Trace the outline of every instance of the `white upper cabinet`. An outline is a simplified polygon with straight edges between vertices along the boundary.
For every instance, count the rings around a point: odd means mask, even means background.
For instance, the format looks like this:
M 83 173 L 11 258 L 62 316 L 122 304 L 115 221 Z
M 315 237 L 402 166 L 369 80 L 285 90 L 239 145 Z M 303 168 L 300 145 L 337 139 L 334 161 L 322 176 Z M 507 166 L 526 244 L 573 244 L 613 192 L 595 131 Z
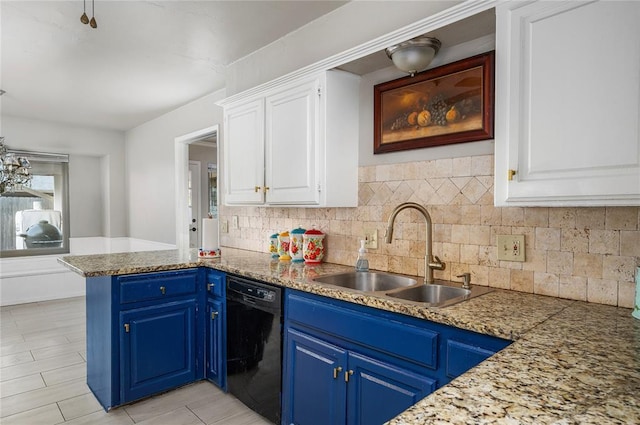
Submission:
M 225 109 L 224 116 L 224 139 L 229 142 L 224 144 L 225 196 L 225 202 L 232 203 L 260 204 L 264 202 L 264 103 L 264 99 L 257 99 Z
M 640 2 L 575 1 L 543 2 L 507 2 L 496 7 L 496 51 L 495 204 L 502 206 L 512 205 L 583 206 L 610 205 L 640 205 L 640 24 Z
M 230 103 L 223 102 L 225 130 L 223 143 L 225 178 L 223 185 L 225 189 L 224 203 L 230 205 L 274 205 L 324 207 L 357 207 L 358 131 L 359 77 L 343 71 L 325 71 L 271 87 L 263 92 L 254 93 L 248 99 L 238 95 Z
M 318 78 L 295 87 L 267 96 L 265 112 L 266 122 L 265 145 L 265 176 L 269 204 L 288 204 L 294 201 L 301 204 L 319 204 L 319 192 L 317 186 L 316 148 L 319 138 L 317 126 L 319 122 L 320 84 Z

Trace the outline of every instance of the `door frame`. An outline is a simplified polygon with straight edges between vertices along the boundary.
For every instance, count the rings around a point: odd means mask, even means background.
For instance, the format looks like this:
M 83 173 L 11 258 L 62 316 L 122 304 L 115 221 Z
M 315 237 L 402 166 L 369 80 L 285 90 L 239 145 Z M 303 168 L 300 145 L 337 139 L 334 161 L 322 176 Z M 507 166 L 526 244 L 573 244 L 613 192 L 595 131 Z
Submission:
M 219 124 L 183 135 L 175 138 L 175 187 L 176 247 L 180 250 L 189 250 L 189 227 L 190 219 L 186 213 L 188 207 L 187 202 L 187 189 L 189 165 L 189 145 L 204 138 L 216 135 L 219 142 L 220 138 Z M 220 149 L 217 149 L 217 157 L 216 161 L 219 165 L 219 155 Z
M 196 246 L 193 248 L 199 248 L 201 240 L 202 208 L 201 202 L 202 198 L 201 179 L 202 181 L 201 166 L 201 162 L 199 161 L 189 160 L 189 164 L 188 167 L 191 174 L 191 200 L 192 204 L 191 211 L 191 220 L 196 219 L 195 223 L 192 220 L 189 224 L 189 238 L 190 240 L 193 233 L 191 230 L 195 224 L 196 231 Z M 191 240 L 188 245 L 191 249 Z M 196 174 L 192 173 L 196 170 Z

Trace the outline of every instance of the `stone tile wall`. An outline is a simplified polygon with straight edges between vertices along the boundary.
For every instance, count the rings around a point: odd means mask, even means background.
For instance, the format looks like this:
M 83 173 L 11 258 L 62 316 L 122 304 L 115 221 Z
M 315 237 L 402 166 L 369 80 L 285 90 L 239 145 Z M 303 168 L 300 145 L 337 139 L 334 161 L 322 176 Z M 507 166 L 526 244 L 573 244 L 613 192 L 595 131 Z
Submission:
M 404 210 L 397 216 L 393 243 L 385 244 L 384 239 L 387 218 L 394 207 L 406 200 L 425 205 L 433 219 L 433 252 L 447 264 L 446 270 L 434 272 L 437 279 L 458 280 L 455 276 L 468 271 L 472 276 L 472 283 L 604 304 L 633 307 L 635 268 L 640 265 L 640 207 L 525 208 L 521 207 L 498 208 L 493 206 L 493 155 L 478 156 L 386 165 L 359 167 L 359 206 L 355 208 L 321 208 L 221 207 L 221 219 L 232 223 L 232 216 L 239 216 L 239 227 L 221 235 L 221 245 L 256 251 L 267 251 L 269 234 L 301 226 L 306 229 L 314 225 L 327 234 L 326 240 L 327 250 L 326 261 L 348 265 L 354 264 L 359 244 L 365 229 L 377 229 L 379 238 L 378 250 L 369 250 L 370 267 L 379 270 L 423 276 L 424 268 L 425 225 L 423 218 L 412 210 Z M 496 234 L 525 234 L 525 263 L 497 261 Z

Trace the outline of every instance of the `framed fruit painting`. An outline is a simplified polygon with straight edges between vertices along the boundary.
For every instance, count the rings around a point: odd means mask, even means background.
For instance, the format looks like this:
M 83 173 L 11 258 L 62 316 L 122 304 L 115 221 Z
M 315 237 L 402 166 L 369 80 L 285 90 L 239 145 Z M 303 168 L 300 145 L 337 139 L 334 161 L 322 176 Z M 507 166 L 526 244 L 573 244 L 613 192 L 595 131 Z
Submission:
M 379 84 L 374 86 L 374 154 L 490 139 L 493 139 L 494 119 L 494 51 L 486 53 L 428 70 L 418 74 Z

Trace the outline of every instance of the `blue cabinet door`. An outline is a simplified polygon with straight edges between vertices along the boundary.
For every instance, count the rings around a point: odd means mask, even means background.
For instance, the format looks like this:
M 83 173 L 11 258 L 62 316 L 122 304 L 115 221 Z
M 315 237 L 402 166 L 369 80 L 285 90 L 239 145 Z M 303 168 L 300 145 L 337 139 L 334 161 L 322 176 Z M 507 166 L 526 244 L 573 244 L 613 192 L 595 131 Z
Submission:
M 351 425 L 370 425 L 381 424 L 389 420 L 416 403 L 437 388 L 437 381 L 427 377 L 388 363 L 384 362 L 353 352 L 349 352 L 348 389 L 348 401 L 347 405 L 348 419 L 347 423 Z
M 206 329 L 206 378 L 226 390 L 226 339 L 224 335 L 226 329 L 225 318 L 224 301 L 220 300 L 210 299 L 207 301 L 206 318 L 207 322 Z
M 283 387 L 283 424 L 310 425 L 337 425 L 345 422 L 346 414 L 346 389 L 344 374 L 347 369 L 347 354 L 345 350 L 304 333 L 288 328 L 285 334 L 285 351 Z
M 191 299 L 120 312 L 121 404 L 194 381 L 197 375 L 196 361 L 197 357 L 196 319 L 197 299 Z

